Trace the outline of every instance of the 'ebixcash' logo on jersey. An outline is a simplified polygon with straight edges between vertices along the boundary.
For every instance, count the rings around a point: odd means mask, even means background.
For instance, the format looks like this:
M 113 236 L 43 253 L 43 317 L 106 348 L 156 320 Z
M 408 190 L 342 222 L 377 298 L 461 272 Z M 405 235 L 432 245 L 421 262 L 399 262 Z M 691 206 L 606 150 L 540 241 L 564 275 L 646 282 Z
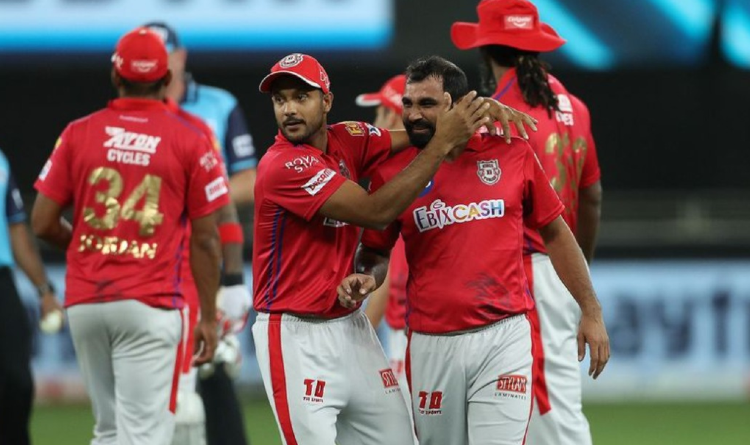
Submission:
M 112 162 L 145 166 L 150 164 L 150 156 L 156 152 L 157 147 L 161 141 L 161 137 L 127 131 L 123 128 L 106 126 L 105 131 L 110 138 L 104 142 L 103 146 L 110 149 L 107 154 L 107 159 Z
M 493 199 L 450 206 L 446 205 L 443 201 L 438 199 L 432 202 L 429 208 L 426 206 L 415 209 L 413 213 L 415 222 L 419 231 L 423 232 L 437 228 L 440 229 L 453 224 L 493 218 L 500 218 L 504 216 L 504 200 L 500 199 Z

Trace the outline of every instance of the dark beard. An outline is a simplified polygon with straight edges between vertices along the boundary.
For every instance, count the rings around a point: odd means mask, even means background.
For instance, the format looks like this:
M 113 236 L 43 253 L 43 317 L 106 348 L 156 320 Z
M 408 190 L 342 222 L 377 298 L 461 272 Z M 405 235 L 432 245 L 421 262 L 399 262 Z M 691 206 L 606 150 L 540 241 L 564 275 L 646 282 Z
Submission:
M 479 92 L 481 96 L 490 97 L 495 93 L 497 86 L 497 81 L 494 76 L 490 63 L 486 57 L 483 57 L 479 64 L 480 82 L 480 88 Z
M 410 122 L 404 121 L 404 126 L 407 132 L 411 144 L 416 147 L 422 149 L 430 142 L 436 131 L 435 126 L 428 121 L 423 119 L 416 122 Z M 415 124 L 419 124 L 420 128 L 426 127 L 430 130 L 426 133 L 414 133 Z

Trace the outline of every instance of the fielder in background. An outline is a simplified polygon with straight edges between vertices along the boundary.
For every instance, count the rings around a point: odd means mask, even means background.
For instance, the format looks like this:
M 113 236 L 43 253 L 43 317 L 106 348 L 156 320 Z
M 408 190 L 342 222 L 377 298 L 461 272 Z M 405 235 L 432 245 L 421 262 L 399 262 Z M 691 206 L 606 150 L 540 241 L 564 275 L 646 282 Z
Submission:
M 201 367 L 199 372 L 186 360 L 180 382 L 180 403 L 177 410 L 177 427 L 174 439 L 176 445 L 203 444 L 205 440 L 200 432 L 205 429 L 209 445 L 246 445 L 248 441 L 245 434 L 244 418 L 233 382 L 241 365 L 241 353 L 239 341 L 236 336 L 244 327 L 252 303 L 249 288 L 244 284 L 243 265 L 243 232 L 235 205 L 252 204 L 257 160 L 252 138 L 246 126 L 244 114 L 235 97 L 226 90 L 197 83 L 186 69 L 187 51 L 173 28 L 161 21 L 144 25 L 162 38 L 169 53 L 169 66 L 174 78 L 167 88 L 166 94 L 170 104 L 182 115 L 187 112 L 203 120 L 213 135 L 227 168 L 232 203 L 217 214 L 223 254 L 222 271 L 222 283 L 217 302 L 222 330 L 214 361 Z M 189 320 L 193 327 L 198 319 L 196 298 L 188 298 L 191 308 Z
M 163 99 L 172 76 L 167 66 L 167 52 L 161 39 L 146 28 L 138 28 L 119 39 L 113 58 L 112 81 L 120 97 L 110 102 L 106 108 L 68 124 L 34 186 L 39 191 L 32 215 L 32 226 L 37 235 L 56 246 L 67 250 L 67 261 L 65 305 L 79 365 L 91 400 L 96 422 L 92 444 L 169 445 L 173 434 L 177 384 L 180 367 L 183 295 L 181 269 L 183 242 L 190 224 L 190 260 L 203 316 L 195 329 L 196 365 L 212 361 L 217 339 L 215 299 L 219 282 L 219 239 L 214 212 L 229 203 L 228 183 L 219 157 L 204 133 L 169 110 Z M 73 225 L 61 217 L 63 210 L 73 205 Z
M 467 140 L 479 127 L 491 122 L 486 112 L 499 108 L 473 94 L 438 114 L 441 126 L 432 143 L 409 166 L 376 193 L 368 194 L 356 181 L 372 174 L 379 163 L 409 143 L 405 132 L 390 131 L 359 122 L 326 123 L 333 101 L 328 74 L 314 57 L 298 53 L 288 55 L 275 64 L 260 85 L 260 91 L 270 94 L 280 133 L 259 164 L 256 186 L 255 227 L 253 252 L 254 306 L 259 313 L 253 331 L 261 374 L 285 445 L 312 444 L 412 445 L 413 441 L 407 410 L 398 385 L 370 323 L 358 307 L 344 308 L 337 304 L 336 286 L 351 270 L 360 227 L 383 228 L 414 200 L 451 149 Z
M 562 216 L 574 234 L 588 263 L 592 261 L 599 223 L 602 194 L 599 166 L 587 107 L 581 100 L 568 92 L 561 82 L 548 73 L 549 67 L 539 59 L 539 53 L 553 51 L 565 43 L 550 26 L 540 21 L 536 6 L 525 0 L 484 0 L 477 8 L 479 23 L 454 23 L 451 33 L 454 44 L 461 49 L 479 48 L 484 61 L 484 82 L 494 93 L 493 97 L 534 116 L 539 122 L 539 131 L 531 135 L 529 141 L 565 208 Z M 577 343 L 581 313 L 578 306 L 554 270 L 541 235 L 535 228 L 527 227 L 524 236 L 524 260 L 535 306 L 530 315 L 535 343 L 534 391 L 535 402 L 527 440 L 530 445 L 586 445 L 592 442 L 588 421 L 582 411 L 580 362 L 582 353 Z
M 451 152 L 418 198 L 383 231 L 365 229 L 355 263 L 356 273 L 344 279 L 337 290 L 343 307 L 353 307 L 382 282 L 388 266 L 388 254 L 401 234 L 404 240 L 409 270 L 407 296 L 409 340 L 407 363 L 417 435 L 421 445 L 498 444 L 523 444 L 532 406 L 532 371 L 531 328 L 526 314 L 533 308 L 522 260 L 524 224 L 540 229 L 557 271 L 583 310 L 579 349 L 590 346 L 592 375 L 597 378 L 609 358 L 609 345 L 600 309 L 584 259 L 561 215 L 564 209 L 527 142 L 515 137 L 509 146 L 500 137 L 480 132 Z M 442 128 L 437 112 L 445 106 L 445 97 L 464 97 L 468 92 L 468 82 L 462 70 L 446 60 L 435 56 L 418 60 L 407 68 L 403 120 L 413 146 L 390 159 L 373 175 L 371 188 L 376 195 L 398 172 L 422 155 Z
M 0 419 L 0 445 L 30 445 L 30 438 L 28 429 L 34 394 L 33 378 L 30 366 L 33 328 L 29 324 L 27 314 L 18 294 L 13 277 L 12 269 L 16 263 L 37 289 L 40 299 L 40 318 L 59 316 L 60 307 L 47 276 L 36 246 L 25 222 L 26 218 L 22 198 L 4 153 L 0 150 Z

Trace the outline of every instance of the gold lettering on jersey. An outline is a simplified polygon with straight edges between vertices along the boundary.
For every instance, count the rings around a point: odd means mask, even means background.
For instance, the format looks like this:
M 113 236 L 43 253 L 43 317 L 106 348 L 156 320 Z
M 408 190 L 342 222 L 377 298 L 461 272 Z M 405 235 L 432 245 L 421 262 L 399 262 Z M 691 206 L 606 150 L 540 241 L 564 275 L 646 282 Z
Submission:
M 146 174 L 122 204 L 118 199 L 123 190 L 123 178 L 117 170 L 107 167 L 100 167 L 93 170 L 89 176 L 88 183 L 95 188 L 100 182 L 106 181 L 108 186 L 106 190 L 95 192 L 95 202 L 104 205 L 105 209 L 104 215 L 98 216 L 95 209 L 87 206 L 83 208 L 83 220 L 94 229 L 103 230 L 112 230 L 118 225 L 119 219 L 136 221 L 139 225 L 139 234 L 145 237 L 154 235 L 155 227 L 163 222 L 163 213 L 159 213 L 159 203 L 162 179 L 158 176 Z M 140 210 L 136 209 L 137 204 L 141 201 L 145 202 Z
M 162 180 L 159 176 L 145 175 L 144 179 L 133 191 L 123 204 L 121 212 L 123 219 L 137 221 L 140 227 L 139 234 L 142 236 L 152 236 L 156 226 L 160 225 L 163 221 L 163 214 L 158 211 L 159 203 L 159 198 Z M 135 206 L 141 199 L 145 199 L 141 210 L 136 210 Z
M 550 178 L 550 182 L 555 191 L 559 194 L 567 188 L 570 192 L 574 201 L 577 199 L 578 191 L 578 187 L 585 162 L 588 145 L 585 137 L 581 136 L 577 137 L 573 143 L 571 152 L 567 153 L 565 149 L 570 145 L 570 138 L 567 132 L 562 135 L 555 133 L 551 134 L 548 138 L 545 145 L 545 154 L 551 155 L 555 155 L 555 162 L 556 172 L 546 172 Z M 572 212 L 575 207 L 566 205 L 566 213 Z
M 156 255 L 158 243 L 146 243 L 135 240 L 128 240 L 119 238 L 115 236 L 101 236 L 90 234 L 85 234 L 80 237 L 77 252 L 95 252 L 104 255 L 119 256 L 128 255 L 138 259 L 154 259 Z
M 106 190 L 95 192 L 95 202 L 103 204 L 106 210 L 101 217 L 97 216 L 96 211 L 91 207 L 84 207 L 83 212 L 83 220 L 95 229 L 104 230 L 111 230 L 117 225 L 120 209 L 120 205 L 116 198 L 122 193 L 123 183 L 121 175 L 115 169 L 104 167 L 100 167 L 93 170 L 89 176 L 88 183 L 95 188 L 101 181 L 106 181 L 108 186 Z

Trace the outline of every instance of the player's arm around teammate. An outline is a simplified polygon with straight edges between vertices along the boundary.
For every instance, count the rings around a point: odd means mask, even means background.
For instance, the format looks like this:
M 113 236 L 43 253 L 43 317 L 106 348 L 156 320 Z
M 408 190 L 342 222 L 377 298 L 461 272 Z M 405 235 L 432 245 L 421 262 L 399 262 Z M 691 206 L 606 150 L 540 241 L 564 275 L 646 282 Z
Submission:
M 473 91 L 453 103 L 448 96 L 449 105 L 438 117 L 438 129 L 433 139 L 415 159 L 412 163 L 375 193 L 369 194 L 354 181 L 346 181 L 321 207 L 319 213 L 329 218 L 367 228 L 382 230 L 404 211 L 424 188 L 445 158 L 455 147 L 463 143 L 480 128 L 492 120 L 485 115 L 491 106 L 477 97 L 477 93 Z

